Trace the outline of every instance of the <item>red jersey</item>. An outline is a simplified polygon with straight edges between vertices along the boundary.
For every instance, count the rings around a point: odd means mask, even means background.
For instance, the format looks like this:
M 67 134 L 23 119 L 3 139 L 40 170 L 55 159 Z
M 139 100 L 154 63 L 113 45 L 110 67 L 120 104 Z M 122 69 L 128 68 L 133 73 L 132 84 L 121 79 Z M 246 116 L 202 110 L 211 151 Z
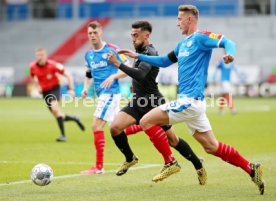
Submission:
M 40 86 L 43 92 L 51 89 L 55 86 L 59 84 L 59 80 L 56 74 L 57 73 L 62 74 L 64 73 L 64 69 L 63 65 L 52 60 L 47 60 L 46 64 L 43 66 L 39 66 L 37 63 L 37 61 L 33 61 L 30 65 L 30 73 L 32 77 L 36 76 L 38 80 Z

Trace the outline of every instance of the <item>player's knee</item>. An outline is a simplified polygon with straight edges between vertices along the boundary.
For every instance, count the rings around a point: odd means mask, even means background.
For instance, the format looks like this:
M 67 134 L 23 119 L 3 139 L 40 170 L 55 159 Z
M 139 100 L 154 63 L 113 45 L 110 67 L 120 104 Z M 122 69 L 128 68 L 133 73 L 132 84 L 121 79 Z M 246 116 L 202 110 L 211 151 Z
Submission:
M 120 134 L 123 130 L 118 124 L 112 124 L 110 127 L 110 131 L 112 136 L 115 136 Z
M 176 147 L 178 145 L 179 141 L 179 139 L 175 136 L 173 136 L 167 135 L 168 141 L 171 147 Z
M 91 130 L 94 132 L 98 130 L 99 130 L 99 128 L 97 124 L 92 124 L 91 126 Z
M 51 108 L 51 110 L 52 114 L 56 117 L 59 117 L 60 115 L 60 113 L 58 109 L 56 108 Z
M 173 139 L 168 138 L 168 141 L 171 147 L 176 147 L 178 143 L 179 142 Z
M 204 149 L 206 153 L 210 154 L 215 155 L 216 151 L 217 151 L 217 147 L 215 143 L 209 143 L 208 145 L 204 146 Z
M 139 122 L 139 124 L 143 130 L 149 129 L 148 128 L 148 124 L 147 119 L 143 117 Z

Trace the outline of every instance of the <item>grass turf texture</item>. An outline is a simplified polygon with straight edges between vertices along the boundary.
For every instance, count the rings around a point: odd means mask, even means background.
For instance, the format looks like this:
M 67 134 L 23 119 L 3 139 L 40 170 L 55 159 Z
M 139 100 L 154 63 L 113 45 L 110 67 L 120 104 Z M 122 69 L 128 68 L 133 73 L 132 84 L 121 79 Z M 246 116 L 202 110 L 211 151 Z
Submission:
M 135 154 L 140 158 L 139 164 L 160 164 L 160 167 L 142 166 L 146 169 L 136 169 L 121 177 L 117 177 L 114 172 L 124 160 L 123 156 L 115 146 L 106 127 L 106 139 L 105 158 L 107 174 L 102 175 L 89 175 L 55 179 L 49 186 L 41 187 L 29 182 L 20 184 L 1 185 L 16 181 L 29 180 L 32 167 L 36 164 L 42 162 L 46 163 L 53 168 L 55 176 L 78 174 L 80 170 L 88 169 L 95 160 L 95 155 L 93 139 L 90 133 L 90 126 L 94 109 L 85 107 L 80 103 L 76 109 L 73 104 L 67 104 L 63 112 L 80 116 L 87 127 L 85 133 L 81 132 L 77 126 L 72 122 L 65 123 L 68 142 L 64 143 L 58 143 L 54 140 L 59 134 L 56 121 L 51 115 L 41 100 L 23 99 L 0 99 L 0 186 L 0 200 L 52 200 L 73 201 L 84 200 L 198 200 L 276 200 L 276 158 L 276 99 L 236 99 L 235 103 L 240 112 L 233 117 L 227 110 L 224 116 L 219 116 L 214 108 L 208 108 L 208 116 L 218 139 L 235 147 L 251 161 L 260 161 L 265 167 L 264 176 L 266 183 L 265 195 L 260 196 L 257 188 L 243 170 L 232 166 L 215 157 L 206 154 L 198 143 L 188 133 L 186 128 L 182 123 L 174 126 L 178 135 L 187 140 L 197 154 L 205 158 L 205 165 L 208 172 L 208 182 L 205 187 L 198 184 L 196 173 L 191 164 L 174 151 L 175 155 L 182 167 L 182 171 L 168 179 L 156 184 L 151 182 L 152 177 L 159 172 L 162 164 L 162 157 L 153 147 L 146 135 L 141 132 L 128 138 Z

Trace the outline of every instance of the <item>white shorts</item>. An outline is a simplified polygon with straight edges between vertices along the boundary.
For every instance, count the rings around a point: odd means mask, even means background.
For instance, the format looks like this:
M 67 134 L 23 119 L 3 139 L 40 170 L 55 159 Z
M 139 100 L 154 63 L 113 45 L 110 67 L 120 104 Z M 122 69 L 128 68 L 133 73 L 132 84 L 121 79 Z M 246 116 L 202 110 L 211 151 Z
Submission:
M 170 124 L 174 124 L 180 122 L 185 122 L 190 133 L 194 135 L 195 131 L 204 132 L 211 130 L 212 130 L 210 123 L 205 112 L 206 112 L 206 103 L 205 101 L 197 100 L 190 98 L 182 98 L 175 101 L 172 101 L 162 105 L 158 107 L 163 111 L 167 111 L 169 116 L 169 122 Z
M 229 93 L 231 93 L 231 83 L 228 81 L 222 81 L 221 86 L 221 88 L 220 93 L 224 94 Z
M 95 111 L 94 116 L 99 118 L 109 123 L 110 125 L 114 119 L 114 118 L 120 110 L 120 104 L 121 94 L 103 94 L 98 97 L 98 102 L 97 107 Z

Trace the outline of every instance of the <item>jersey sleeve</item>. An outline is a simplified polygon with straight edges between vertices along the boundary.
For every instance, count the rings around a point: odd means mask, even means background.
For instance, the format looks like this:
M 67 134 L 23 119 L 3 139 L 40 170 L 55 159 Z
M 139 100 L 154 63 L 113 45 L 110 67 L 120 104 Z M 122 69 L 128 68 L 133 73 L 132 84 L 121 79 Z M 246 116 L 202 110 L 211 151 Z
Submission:
M 85 65 L 86 69 L 85 73 L 86 77 L 90 79 L 93 78 L 91 69 L 92 69 L 89 62 L 87 52 L 85 55 Z
M 32 64 L 30 64 L 29 67 L 29 73 L 31 77 L 34 77 L 35 75 L 34 70 L 32 66 Z
M 176 57 L 178 56 L 179 50 L 181 43 L 182 42 L 178 43 L 177 45 L 173 51 Z
M 119 58 L 120 58 L 123 64 L 128 65 L 130 62 L 129 61 L 124 54 L 119 54 Z
M 60 74 L 63 74 L 65 69 L 64 70 L 64 66 L 60 63 L 56 63 L 55 66 L 55 71 Z
M 199 47 L 200 45 L 201 49 L 207 50 L 215 48 L 220 47 L 220 44 L 224 36 L 223 35 L 210 32 L 198 32 L 196 38 L 197 36 L 197 40 L 199 43 Z

